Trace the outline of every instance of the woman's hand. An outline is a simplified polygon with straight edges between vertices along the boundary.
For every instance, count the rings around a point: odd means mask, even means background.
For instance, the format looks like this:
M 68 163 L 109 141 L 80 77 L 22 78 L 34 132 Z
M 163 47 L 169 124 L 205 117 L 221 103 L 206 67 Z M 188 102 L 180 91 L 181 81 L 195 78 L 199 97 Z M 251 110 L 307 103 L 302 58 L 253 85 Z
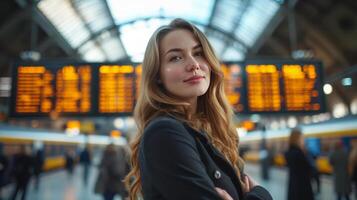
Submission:
M 220 188 L 216 187 L 215 188 L 217 192 L 223 200 L 233 200 L 233 198 L 224 190 Z
M 251 177 L 246 174 L 242 174 L 244 185 L 242 185 L 243 192 L 246 193 L 248 192 L 253 188 L 258 185 Z

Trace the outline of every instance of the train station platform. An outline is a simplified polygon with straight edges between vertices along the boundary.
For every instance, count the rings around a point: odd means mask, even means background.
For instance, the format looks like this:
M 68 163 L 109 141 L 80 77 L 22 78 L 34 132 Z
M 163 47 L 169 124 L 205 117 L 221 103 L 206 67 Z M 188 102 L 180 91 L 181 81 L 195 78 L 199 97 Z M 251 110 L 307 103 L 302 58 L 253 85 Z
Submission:
M 287 200 L 288 174 L 288 170 L 284 168 L 280 168 L 272 167 L 270 170 L 270 177 L 269 181 L 265 181 L 261 178 L 260 174 L 261 174 L 259 165 L 247 164 L 245 167 L 245 171 L 250 175 L 261 185 L 271 192 L 274 200 Z M 321 184 L 320 193 L 315 195 L 315 200 L 336 200 L 337 198 L 334 191 L 332 176 L 330 175 L 320 175 L 320 180 Z M 351 192 L 350 200 L 356 200 Z
M 35 190 L 34 185 L 34 181 L 32 180 L 28 189 L 26 200 L 101 200 L 102 198 L 100 195 L 94 194 L 93 190 L 96 177 L 97 177 L 97 170 L 95 166 L 91 167 L 88 185 L 84 185 L 82 178 L 82 167 L 77 166 L 72 176 L 70 176 L 63 170 L 52 172 L 45 174 L 41 177 L 41 181 L 38 190 Z M 259 183 L 270 191 L 274 200 L 285 200 L 287 193 L 287 170 L 282 168 L 271 168 L 270 173 L 270 181 L 263 181 L 260 176 L 260 167 L 257 165 L 247 164 L 245 170 L 250 175 Z M 320 194 L 316 195 L 316 200 L 335 200 L 336 198 L 333 187 L 331 176 L 325 175 L 321 175 L 321 190 Z M 13 190 L 13 185 L 8 185 L 3 192 L 3 194 L 6 200 L 10 196 Z M 352 194 L 350 196 L 351 200 L 356 200 Z M 117 196 L 115 200 L 121 200 Z

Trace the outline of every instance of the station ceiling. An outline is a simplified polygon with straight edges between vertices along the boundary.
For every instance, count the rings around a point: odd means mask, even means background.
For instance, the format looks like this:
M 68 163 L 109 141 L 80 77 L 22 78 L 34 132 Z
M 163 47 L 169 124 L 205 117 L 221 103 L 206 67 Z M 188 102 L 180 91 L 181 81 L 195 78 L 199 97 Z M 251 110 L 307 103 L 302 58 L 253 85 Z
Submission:
M 355 101 L 357 107 L 356 76 L 357 60 L 357 2 L 353 0 L 315 0 L 311 1 L 303 0 L 208 0 L 204 1 L 198 0 L 169 1 L 157 0 L 153 1 L 149 4 L 138 0 L 37 0 L 2 0 L 0 4 L 0 77 L 10 77 L 10 68 L 12 60 L 19 59 L 22 52 L 29 51 L 39 51 L 42 59 L 51 59 L 55 58 L 94 62 L 141 61 L 147 41 L 152 32 L 159 26 L 167 23 L 175 17 L 182 17 L 196 24 L 208 37 L 221 60 L 242 60 L 252 58 L 316 58 L 322 60 L 325 66 L 325 80 L 334 86 L 334 92 L 328 98 L 330 108 L 339 103 L 349 106 Z M 354 83 L 349 87 L 344 87 L 339 80 L 350 75 Z

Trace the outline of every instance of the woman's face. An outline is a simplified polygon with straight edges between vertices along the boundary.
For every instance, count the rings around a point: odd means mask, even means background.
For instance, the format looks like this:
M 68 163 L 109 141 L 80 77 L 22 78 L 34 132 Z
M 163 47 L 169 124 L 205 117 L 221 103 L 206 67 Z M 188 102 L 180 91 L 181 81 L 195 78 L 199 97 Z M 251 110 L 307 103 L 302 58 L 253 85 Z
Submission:
M 189 30 L 179 29 L 171 32 L 164 36 L 159 44 L 160 52 L 160 80 L 167 91 L 181 99 L 189 102 L 196 101 L 198 96 L 204 95 L 210 85 L 210 67 L 204 55 L 201 44 L 195 39 L 193 35 Z

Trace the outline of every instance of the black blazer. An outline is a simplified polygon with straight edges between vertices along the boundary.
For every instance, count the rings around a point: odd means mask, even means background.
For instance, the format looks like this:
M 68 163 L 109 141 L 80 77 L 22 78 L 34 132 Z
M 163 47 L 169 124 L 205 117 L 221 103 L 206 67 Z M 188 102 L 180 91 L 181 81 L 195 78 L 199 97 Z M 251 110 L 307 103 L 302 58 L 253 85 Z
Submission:
M 170 117 L 158 117 L 151 121 L 145 129 L 143 137 L 139 147 L 139 161 L 143 194 L 144 200 L 217 200 L 221 199 L 213 187 L 218 187 L 227 191 L 234 200 L 271 200 L 272 198 L 267 190 L 259 186 L 254 187 L 251 192 L 243 195 L 242 189 L 237 176 L 232 167 L 221 154 L 209 142 L 207 136 L 203 133 L 198 132 L 182 122 Z

